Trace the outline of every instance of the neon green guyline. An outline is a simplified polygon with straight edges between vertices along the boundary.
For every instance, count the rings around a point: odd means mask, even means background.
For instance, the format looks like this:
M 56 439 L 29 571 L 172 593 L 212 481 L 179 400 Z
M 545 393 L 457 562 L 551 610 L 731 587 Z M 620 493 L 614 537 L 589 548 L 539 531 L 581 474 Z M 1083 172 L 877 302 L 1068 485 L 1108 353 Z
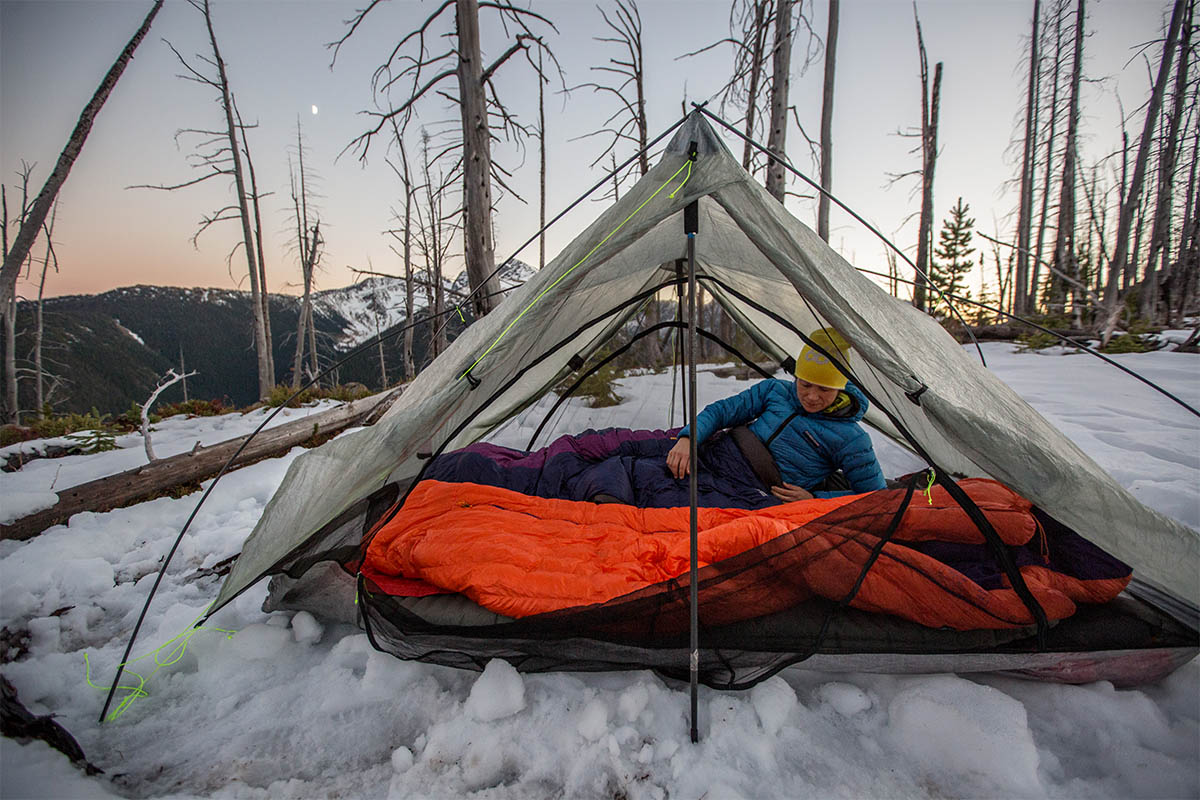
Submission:
M 686 184 L 690 178 L 693 160 L 690 158 L 654 192 L 574 265 L 548 286 L 523 309 L 505 328 L 482 354 L 459 376 L 459 380 L 465 377 L 489 354 L 520 319 L 552 289 L 586 261 L 601 247 L 618 232 L 669 184 L 677 176 L 686 169 L 687 173 L 678 187 L 667 196 L 673 199 Z
M 187 629 L 154 650 L 132 659 L 121 665 L 125 672 L 134 676 L 138 681 L 138 685 L 121 685 L 116 688 L 130 691 L 105 720 L 110 722 L 120 718 L 134 700 L 149 696 L 145 688 L 146 684 L 160 669 L 177 663 L 186 652 L 188 642 L 193 635 L 200 632 L 218 632 L 226 634 L 227 638 L 232 638 L 236 631 L 217 628 L 194 627 L 204 616 L 208 609 L 206 608 Z M 128 668 L 128 664 L 154 656 L 155 668 L 149 675 L 144 676 Z M 109 691 L 111 687 L 101 687 L 93 683 L 90 677 L 90 661 L 85 651 L 84 655 L 85 669 L 85 679 L 89 686 L 102 691 Z M 165 660 L 161 660 L 159 656 L 166 650 Z M 172 650 L 166 651 L 171 645 L 176 645 Z

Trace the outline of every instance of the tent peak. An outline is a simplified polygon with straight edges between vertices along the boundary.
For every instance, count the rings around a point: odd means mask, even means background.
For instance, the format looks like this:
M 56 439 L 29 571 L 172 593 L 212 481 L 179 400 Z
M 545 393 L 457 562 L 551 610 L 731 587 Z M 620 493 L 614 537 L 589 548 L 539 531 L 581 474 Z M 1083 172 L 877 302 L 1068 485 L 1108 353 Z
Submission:
M 691 144 L 695 142 L 697 155 L 707 155 L 719 153 L 729 154 L 728 150 L 700 108 L 695 108 L 687 117 L 672 138 L 666 149 L 665 154 L 689 156 L 691 149 Z

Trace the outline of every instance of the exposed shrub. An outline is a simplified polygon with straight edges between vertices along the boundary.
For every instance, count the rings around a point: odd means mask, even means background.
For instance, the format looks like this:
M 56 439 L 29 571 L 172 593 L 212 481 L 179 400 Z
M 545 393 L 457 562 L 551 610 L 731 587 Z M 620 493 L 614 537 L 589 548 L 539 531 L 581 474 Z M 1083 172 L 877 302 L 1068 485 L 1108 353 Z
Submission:
M 336 400 L 344 402 L 348 402 L 364 398 L 372 394 L 371 390 L 363 384 L 359 383 L 350 383 L 348 384 L 341 384 L 321 390 L 319 397 L 323 398 Z
M 1158 348 L 1156 341 L 1151 337 L 1138 334 L 1131 334 L 1127 333 L 1114 336 L 1105 347 L 1100 348 L 1100 351 L 1109 354 L 1150 352 Z
M 1035 331 L 1033 332 L 1024 334 L 1018 337 L 1017 342 L 1018 346 L 1023 350 L 1040 350 L 1061 344 L 1061 340 L 1057 337 L 1041 331 Z
M 30 427 L 14 425 L 9 424 L 0 426 L 0 448 L 8 445 L 37 438 L 37 434 Z
M 77 431 L 108 430 L 110 426 L 108 414 L 101 415 L 95 408 L 86 414 L 71 413 L 49 417 L 43 417 L 34 422 L 32 426 L 36 438 L 48 438 L 64 436 Z
M 293 399 L 292 395 L 294 391 L 289 385 L 279 384 L 272 388 L 264 403 L 268 407 L 275 408 L 286 405 L 290 407 L 298 407 L 309 401 L 316 387 L 307 388 Z
M 138 403 L 133 402 L 129 409 L 113 419 L 112 425 L 117 428 L 123 431 L 128 432 L 139 430 L 141 425 L 141 416 L 142 408 Z M 161 416 L 152 412 L 149 416 L 150 423 L 156 423 L 161 420 Z
M 158 416 L 163 418 L 180 415 L 207 417 L 232 413 L 235 409 L 225 404 L 222 399 L 201 400 L 197 399 L 192 399 L 187 401 L 161 405 L 157 412 Z
M 274 408 L 284 405 L 294 408 L 321 399 L 330 399 L 343 402 L 348 402 L 371 395 L 372 391 L 360 382 L 330 387 L 324 387 L 314 386 L 307 388 L 289 402 L 295 390 L 289 385 L 278 385 L 273 388 L 264 402 L 266 406 Z

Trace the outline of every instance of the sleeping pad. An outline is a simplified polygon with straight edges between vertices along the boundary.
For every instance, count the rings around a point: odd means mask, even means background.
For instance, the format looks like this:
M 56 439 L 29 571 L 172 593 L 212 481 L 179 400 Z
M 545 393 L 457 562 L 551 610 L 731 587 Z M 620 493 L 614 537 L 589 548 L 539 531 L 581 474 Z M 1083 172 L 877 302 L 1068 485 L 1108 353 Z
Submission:
M 670 477 L 663 458 L 672 438 L 661 431 L 591 431 L 530 453 L 480 444 L 437 459 L 400 508 L 371 538 L 361 571 L 369 577 L 397 576 L 429 587 L 426 591 L 458 592 L 497 614 L 521 617 L 600 603 L 687 575 L 689 560 L 689 508 L 683 504 L 655 508 L 656 491 L 676 499 L 681 484 L 686 503 L 687 483 Z M 757 554 L 787 567 L 763 589 L 708 624 L 723 624 L 779 611 L 815 595 L 839 601 L 853 593 L 852 607 L 898 616 L 923 625 L 961 630 L 1024 627 L 1034 622 L 968 516 L 940 486 L 913 496 L 888 541 L 879 540 L 902 508 L 904 489 L 780 504 L 737 458 L 737 447 L 732 448 L 700 462 L 738 469 L 737 475 L 701 469 L 702 495 L 722 504 L 699 509 L 698 538 L 700 569 L 734 559 L 750 565 Z M 1129 580 L 1129 568 L 1060 525 L 1044 525 L 1030 503 L 994 480 L 970 479 L 959 482 L 991 522 L 1050 621 L 1072 615 L 1076 602 L 1104 602 L 1119 594 Z M 634 502 L 590 502 L 597 493 Z

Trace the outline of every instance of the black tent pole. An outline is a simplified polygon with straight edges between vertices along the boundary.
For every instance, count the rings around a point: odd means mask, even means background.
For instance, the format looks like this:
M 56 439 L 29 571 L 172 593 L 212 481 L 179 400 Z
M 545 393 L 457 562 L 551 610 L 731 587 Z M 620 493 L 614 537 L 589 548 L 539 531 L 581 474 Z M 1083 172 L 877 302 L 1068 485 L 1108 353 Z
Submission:
M 698 606 L 698 460 L 699 443 L 697 433 L 696 319 L 697 315 L 696 300 L 695 241 L 698 225 L 698 201 L 693 201 L 684 209 L 684 223 L 687 240 L 688 282 L 688 320 L 687 327 L 688 421 L 691 438 L 689 473 L 689 499 L 690 513 L 689 526 L 690 548 L 690 680 L 691 742 L 698 743 L 698 681 L 699 661 Z M 693 143 L 692 152 L 694 160 L 695 147 Z

